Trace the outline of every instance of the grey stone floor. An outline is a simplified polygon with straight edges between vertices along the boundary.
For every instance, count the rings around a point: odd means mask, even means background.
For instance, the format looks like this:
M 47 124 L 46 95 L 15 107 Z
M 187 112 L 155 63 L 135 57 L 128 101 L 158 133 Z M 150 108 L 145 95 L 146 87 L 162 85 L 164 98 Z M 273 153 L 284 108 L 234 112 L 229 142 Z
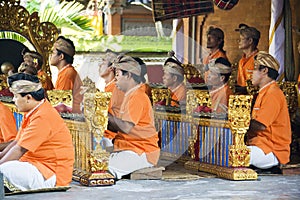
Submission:
M 287 176 L 279 175 L 268 176 L 259 176 L 259 179 L 255 181 L 233 181 L 216 178 L 201 178 L 197 180 L 181 181 L 147 180 L 120 180 L 114 186 L 102 187 L 84 187 L 75 182 L 71 184 L 72 188 L 65 192 L 59 192 L 39 193 L 7 196 L 3 199 L 12 200 L 12 199 L 25 200 L 77 200 L 96 200 L 100 199 L 143 200 L 155 199 L 162 200 L 171 200 L 178 199 L 182 200 L 211 199 L 258 199 L 300 199 L 300 175 Z

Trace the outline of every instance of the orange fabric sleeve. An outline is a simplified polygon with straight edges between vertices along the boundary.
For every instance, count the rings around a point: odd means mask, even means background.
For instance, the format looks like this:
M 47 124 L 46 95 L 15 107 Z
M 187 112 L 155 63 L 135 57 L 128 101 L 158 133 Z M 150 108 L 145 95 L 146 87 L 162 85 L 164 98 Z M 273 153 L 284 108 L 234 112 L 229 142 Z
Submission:
M 249 57 L 247 59 L 244 53 L 243 57 L 240 59 L 238 67 L 237 82 L 238 85 L 243 87 L 247 86 L 246 80 L 252 79 L 252 76 L 254 68 L 254 58 L 256 54 L 256 52 Z
M 0 127 L 0 143 L 5 142 L 7 142 L 11 140 L 14 140 L 17 134 L 16 122 L 14 118 L 13 114 L 9 109 L 9 108 L 2 103 L 0 101 L 0 114 L 1 112 L 0 119 L 1 120 Z

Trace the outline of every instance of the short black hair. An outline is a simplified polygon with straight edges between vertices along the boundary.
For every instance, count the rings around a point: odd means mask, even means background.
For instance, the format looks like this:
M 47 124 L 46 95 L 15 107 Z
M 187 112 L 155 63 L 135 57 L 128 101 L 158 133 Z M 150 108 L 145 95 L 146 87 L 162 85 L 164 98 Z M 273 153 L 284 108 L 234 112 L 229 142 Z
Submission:
M 58 49 L 56 49 L 58 53 L 56 54 L 60 55 L 63 54 L 64 55 L 64 59 L 65 59 L 67 63 L 72 64 L 73 64 L 74 58 L 70 56 L 64 52 Z
M 267 72 L 268 77 L 274 80 L 276 80 L 279 75 L 278 71 L 274 69 L 267 66 L 261 65 L 260 64 L 258 70 L 260 71 L 264 69 L 264 68 L 268 68 L 268 74 Z
M 231 67 L 231 64 L 226 58 L 220 57 L 215 60 L 215 64 L 219 63 L 229 67 Z

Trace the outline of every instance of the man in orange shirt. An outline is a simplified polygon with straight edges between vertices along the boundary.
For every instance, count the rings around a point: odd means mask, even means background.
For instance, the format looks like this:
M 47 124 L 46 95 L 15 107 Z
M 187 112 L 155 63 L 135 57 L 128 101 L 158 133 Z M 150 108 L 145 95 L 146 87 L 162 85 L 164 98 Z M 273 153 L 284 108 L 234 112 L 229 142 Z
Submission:
M 3 173 L 5 186 L 12 191 L 15 189 L 23 191 L 44 188 L 48 188 L 56 186 L 68 186 L 72 179 L 73 166 L 74 160 L 74 150 L 71 135 L 66 125 L 63 120 L 57 112 L 45 98 L 44 91 L 41 84 L 36 76 L 23 73 L 19 73 L 8 77 L 8 81 L 10 88 L 14 95 L 14 101 L 19 112 L 24 112 L 24 116 L 22 124 L 15 140 L 6 147 L 0 154 L 0 171 Z
M 227 56 L 226 55 L 226 51 L 223 49 L 224 45 L 224 32 L 219 28 L 209 27 L 209 29 L 207 33 L 207 47 L 210 51 L 208 56 L 204 58 L 203 63 L 204 65 L 208 64 L 210 60 L 215 59 L 220 57 L 224 58 L 228 60 Z
M 221 57 L 211 61 L 209 65 L 209 73 L 208 75 L 206 84 L 208 85 L 211 98 L 212 102 L 212 111 L 219 113 L 227 113 L 228 109 L 228 104 L 229 96 L 233 94 L 227 83 L 231 74 L 231 65 L 229 61 L 226 59 Z
M 105 87 L 105 92 L 111 92 L 112 94 L 109 104 L 108 112 L 112 115 L 115 116 L 119 114 L 119 111 L 124 98 L 124 92 L 123 92 L 116 87 L 115 72 L 115 70 L 112 65 L 117 56 L 118 55 L 110 50 L 108 50 L 103 58 L 103 62 L 99 65 L 99 73 L 100 77 L 104 79 L 106 84 Z M 116 134 L 116 133 L 109 130 L 105 130 L 103 139 L 102 139 L 101 143 L 104 149 L 106 149 L 113 146 L 112 140 L 113 140 Z
M 223 49 L 224 45 L 224 32 L 219 28 L 217 28 L 210 26 L 207 32 L 207 47 L 209 50 L 210 51 L 208 56 L 203 59 L 203 64 L 202 62 L 204 68 L 202 70 L 201 68 L 201 73 L 203 73 L 205 83 L 207 81 L 207 77 L 209 72 L 208 65 L 211 60 L 216 59 L 220 57 L 224 58 L 228 60 L 227 56 L 226 55 L 226 51 Z
M 83 95 L 81 93 L 81 88 L 83 84 L 79 75 L 72 65 L 74 59 L 75 51 L 75 47 L 72 41 L 60 35 L 54 44 L 53 49 L 51 56 L 50 64 L 57 67 L 59 71 L 57 80 L 55 85 L 55 89 L 60 90 L 72 90 L 73 97 L 73 101 L 72 112 L 75 113 L 81 113 L 81 109 L 80 105 L 81 105 L 83 99 Z
M 243 55 L 239 62 L 238 68 L 237 81 L 237 85 L 236 89 L 238 93 L 246 93 L 247 80 L 251 80 L 253 72 L 254 66 L 254 57 L 257 53 L 258 51 L 257 47 L 259 42 L 260 37 L 260 33 L 256 28 L 252 27 L 250 27 L 244 24 L 240 24 L 239 29 L 235 29 L 240 32 L 240 37 L 238 45 L 239 49 L 243 51 Z
M 186 94 L 187 90 L 185 85 L 183 81 L 184 81 L 184 70 L 181 63 L 173 58 L 169 58 L 165 61 L 163 69 L 164 73 L 163 78 L 163 83 L 170 91 L 171 89 L 171 106 L 180 106 L 180 104 L 184 104 L 186 99 Z
M 0 124 L 0 151 L 4 151 L 2 150 L 10 143 L 14 140 L 17 134 L 16 122 L 14 118 L 13 114 L 10 109 L 1 102 L 0 103 L 0 114 L 1 112 L 0 119 L 1 123 Z
M 108 129 L 117 133 L 117 134 L 114 140 L 114 152 L 110 155 L 109 162 L 109 171 L 119 179 L 123 176 L 131 173 L 134 171 L 144 168 L 151 167 L 157 164 L 159 158 L 160 152 L 158 145 L 158 134 L 154 125 L 154 117 L 152 107 L 149 98 L 145 93 L 145 91 L 139 86 L 142 80 L 141 75 L 141 67 L 132 57 L 126 56 L 120 56 L 113 65 L 116 69 L 116 86 L 125 93 L 124 99 L 118 116 L 109 115 Z
M 263 169 L 270 168 L 278 165 L 279 164 L 285 164 L 289 162 L 290 156 L 291 130 L 289 114 L 286 99 L 283 93 L 280 89 L 275 81 L 278 76 L 279 62 L 266 52 L 261 51 L 255 56 L 254 69 L 252 80 L 253 85 L 259 87 L 259 92 L 252 111 L 252 117 L 247 135 L 247 146 L 251 149 L 250 158 L 250 164 L 258 168 Z
M 35 67 L 37 70 L 37 75 L 39 78 L 43 86 L 43 87 L 46 91 L 54 89 L 54 87 L 51 79 L 48 75 L 47 73 L 42 70 L 43 60 L 42 56 L 37 52 L 31 51 L 25 49 L 22 53 L 24 62 L 26 65 Z

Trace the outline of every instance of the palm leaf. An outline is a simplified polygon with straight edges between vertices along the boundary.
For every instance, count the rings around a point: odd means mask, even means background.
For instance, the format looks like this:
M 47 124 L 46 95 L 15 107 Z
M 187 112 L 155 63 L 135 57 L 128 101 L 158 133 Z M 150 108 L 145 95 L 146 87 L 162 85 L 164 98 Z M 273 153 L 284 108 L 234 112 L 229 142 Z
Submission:
M 54 6 L 46 6 L 44 9 L 38 10 L 41 23 L 42 22 L 51 22 L 54 24 L 59 28 L 65 27 L 77 30 L 84 31 L 89 31 L 93 30 L 91 27 L 91 21 L 88 17 L 80 15 L 84 9 L 83 5 L 75 1 L 67 2 L 68 1 L 63 1 L 63 2 Z

